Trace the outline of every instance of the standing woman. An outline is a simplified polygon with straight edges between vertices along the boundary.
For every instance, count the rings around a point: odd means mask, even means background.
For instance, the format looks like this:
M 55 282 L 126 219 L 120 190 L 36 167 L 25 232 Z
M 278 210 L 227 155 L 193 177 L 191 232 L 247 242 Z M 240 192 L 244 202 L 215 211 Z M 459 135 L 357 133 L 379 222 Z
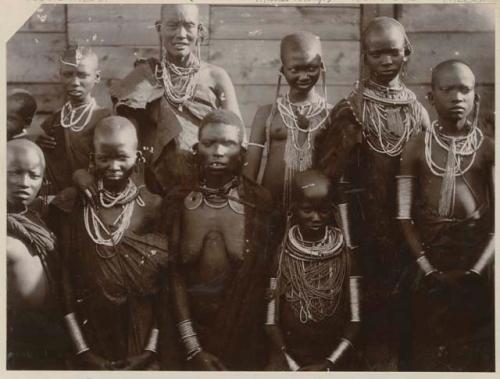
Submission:
M 203 117 L 214 109 L 228 109 L 241 116 L 233 84 L 230 77 L 224 69 L 201 60 L 200 49 L 205 30 L 199 19 L 199 10 L 197 6 L 185 4 L 173 4 L 161 6 L 161 20 L 156 24 L 160 40 L 160 59 L 151 58 L 143 62 L 139 62 L 131 73 L 111 89 L 111 95 L 116 101 L 116 109 L 117 113 L 130 119 L 138 130 L 139 140 L 146 162 L 146 183 L 153 192 L 164 193 L 174 184 L 190 182 L 188 178 L 192 174 L 191 147 L 197 142 L 198 128 Z

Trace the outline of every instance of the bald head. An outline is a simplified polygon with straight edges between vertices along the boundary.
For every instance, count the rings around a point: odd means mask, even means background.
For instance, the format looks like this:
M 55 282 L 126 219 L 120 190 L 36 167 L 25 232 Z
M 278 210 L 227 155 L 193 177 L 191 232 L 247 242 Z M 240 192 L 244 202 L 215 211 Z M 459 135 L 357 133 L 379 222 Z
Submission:
M 15 139 L 7 143 L 7 165 L 15 160 L 20 157 L 25 157 L 30 160 L 34 164 L 39 165 L 44 172 L 45 168 L 45 160 L 44 155 L 42 151 L 39 146 L 32 142 L 26 139 Z
M 305 170 L 307 171 L 300 172 L 295 175 L 293 183 L 293 187 L 294 201 L 299 201 L 303 199 L 306 199 L 310 201 L 321 201 L 325 200 L 329 201 L 331 199 L 332 191 L 332 187 L 330 179 L 322 172 L 315 170 Z
M 446 74 L 451 72 L 460 74 L 460 75 L 468 78 L 471 83 L 475 84 L 475 76 L 471 69 L 469 65 L 464 62 L 460 60 L 453 59 L 444 61 L 435 66 L 432 70 L 431 79 L 431 87 L 434 88 L 439 82 L 440 78 Z
M 286 36 L 282 39 L 280 47 L 280 53 L 282 64 L 286 61 L 288 55 L 293 54 L 305 54 L 310 57 L 313 58 L 317 56 L 322 57 L 322 52 L 320 38 L 316 35 L 310 32 L 304 31 L 300 31 Z
M 368 49 L 373 40 L 379 38 L 396 40 L 397 39 L 401 40 L 405 49 L 405 55 L 410 55 L 413 49 L 405 31 L 404 27 L 400 22 L 393 18 L 387 17 L 376 17 L 369 22 L 363 33 L 362 39 L 363 49 Z
M 199 9 L 197 5 L 191 4 L 165 4 L 161 6 L 161 17 L 162 21 L 171 18 L 176 18 L 176 19 L 180 16 L 185 16 L 189 15 L 189 20 L 195 20 L 199 23 Z
M 94 147 L 100 143 L 106 143 L 110 141 L 116 141 L 127 142 L 137 148 L 138 142 L 137 133 L 134 125 L 126 118 L 119 116 L 109 116 L 99 121 L 94 132 Z

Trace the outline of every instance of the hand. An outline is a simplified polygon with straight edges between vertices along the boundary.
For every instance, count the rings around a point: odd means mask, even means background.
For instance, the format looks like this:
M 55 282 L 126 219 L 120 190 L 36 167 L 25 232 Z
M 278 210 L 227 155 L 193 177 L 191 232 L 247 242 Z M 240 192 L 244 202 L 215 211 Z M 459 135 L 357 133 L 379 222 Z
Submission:
M 122 361 L 114 362 L 115 369 L 130 370 L 136 370 L 145 368 L 153 359 L 154 353 L 150 351 L 144 351 L 143 353 L 138 355 L 129 357 Z
M 457 280 L 462 291 L 467 293 L 471 292 L 475 292 L 480 289 L 484 287 L 485 282 L 484 278 L 479 274 L 473 271 L 463 271 L 459 278 Z
M 202 350 L 192 358 L 194 364 L 199 370 L 208 371 L 223 371 L 228 370 L 217 357 L 209 353 Z
M 329 361 L 325 359 L 322 363 L 313 364 L 301 367 L 298 371 L 329 371 L 333 368 L 333 364 Z
M 95 354 L 90 350 L 82 353 L 77 356 L 80 362 L 84 369 L 95 370 L 110 370 L 114 369 L 111 362 Z
M 43 149 L 46 150 L 52 150 L 57 146 L 55 138 L 44 133 L 41 133 L 37 138 L 35 142 Z
M 93 205 L 93 200 L 95 196 L 97 196 L 98 191 L 97 188 L 94 177 L 85 169 L 77 169 L 73 174 L 72 178 L 74 183 L 79 190 L 85 194 L 85 195 L 90 201 Z

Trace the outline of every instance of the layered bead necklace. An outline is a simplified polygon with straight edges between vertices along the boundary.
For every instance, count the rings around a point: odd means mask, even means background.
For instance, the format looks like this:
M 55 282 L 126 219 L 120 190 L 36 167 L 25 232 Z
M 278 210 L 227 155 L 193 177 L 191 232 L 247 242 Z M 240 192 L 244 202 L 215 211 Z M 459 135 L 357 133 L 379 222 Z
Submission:
M 96 106 L 96 102 L 94 98 L 91 98 L 89 102 L 75 107 L 74 108 L 70 101 L 65 103 L 61 110 L 60 117 L 60 123 L 62 127 L 66 129 L 68 128 L 74 132 L 80 132 L 86 127 L 90 120 L 92 116 L 94 110 Z
M 359 82 L 355 91 L 361 94 L 362 98 L 362 117 L 361 122 L 363 126 L 363 133 L 367 142 L 371 149 L 377 152 L 391 157 L 395 157 L 400 155 L 405 145 L 415 130 L 419 128 L 422 115 L 414 94 L 402 84 L 399 88 L 388 88 L 370 81 L 359 90 Z
M 439 123 L 435 120 L 425 135 L 425 157 L 427 165 L 434 176 L 442 177 L 440 198 L 438 211 L 440 216 L 447 217 L 451 216 L 453 212 L 455 199 L 456 181 L 457 176 L 463 176 L 472 166 L 475 160 L 475 156 L 481 145 L 484 137 L 482 132 L 474 122 L 469 132 L 464 136 L 453 137 L 439 132 Z M 432 156 L 433 141 L 444 150 L 448 152 L 446 162 L 446 166 L 442 167 L 436 163 Z M 461 167 L 465 157 L 470 157 L 470 161 L 463 167 Z
M 334 314 L 342 298 L 342 287 L 350 269 L 350 260 L 346 250 L 344 240 L 340 230 L 330 226 L 326 227 L 324 236 L 320 241 L 310 242 L 304 240 L 296 224 L 289 229 L 282 247 L 279 264 L 278 275 L 278 281 L 286 287 L 285 298 L 291 304 L 302 323 L 306 323 L 310 321 L 320 321 Z
M 88 201 L 84 207 L 84 221 L 86 230 L 89 236 L 95 244 L 106 246 L 114 246 L 118 245 L 125 233 L 129 229 L 131 219 L 134 211 L 135 203 L 142 207 L 146 206 L 140 195 L 140 187 L 137 187 L 133 181 L 129 179 L 126 188 L 119 193 L 115 194 L 103 188 L 102 180 L 98 180 L 99 198 L 99 206 L 108 209 L 119 205 L 123 208 L 111 226 L 115 229 L 111 232 L 100 218 L 96 209 Z
M 313 100 L 303 103 L 297 104 L 290 102 L 289 92 L 284 96 L 277 98 L 277 108 L 280 114 L 282 120 L 287 130 L 287 135 L 284 158 L 286 164 L 284 184 L 284 207 L 287 209 L 291 196 L 291 190 L 294 173 L 303 171 L 312 167 L 313 148 L 312 137 L 313 133 L 323 127 L 328 117 L 328 107 L 325 98 L 315 93 Z M 321 115 L 325 115 L 315 125 L 311 125 L 312 119 Z M 305 141 L 301 145 L 299 142 L 299 133 L 306 133 Z
M 244 206 L 240 199 L 237 188 L 240 182 L 238 177 L 234 177 L 233 179 L 220 188 L 211 188 L 202 183 L 199 188 L 199 192 L 192 192 L 185 198 L 184 203 L 185 207 L 189 210 L 193 210 L 198 208 L 203 202 L 208 208 L 221 209 L 229 205 L 234 212 L 238 214 L 244 214 Z
M 201 63 L 199 58 L 193 54 L 190 54 L 186 67 L 178 66 L 167 60 L 166 54 L 162 54 L 162 58 L 160 64 L 160 70 L 157 65 L 155 69 L 155 75 L 158 81 L 162 83 L 165 93 L 166 100 L 175 107 L 182 111 L 183 105 L 194 97 L 199 79 Z

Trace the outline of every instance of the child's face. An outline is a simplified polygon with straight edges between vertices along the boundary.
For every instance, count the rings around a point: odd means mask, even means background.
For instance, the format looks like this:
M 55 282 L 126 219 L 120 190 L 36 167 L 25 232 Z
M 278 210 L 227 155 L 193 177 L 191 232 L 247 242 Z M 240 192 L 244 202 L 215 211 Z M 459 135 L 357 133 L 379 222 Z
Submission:
M 197 8 L 193 6 L 174 5 L 164 7 L 162 13 L 162 17 L 160 29 L 160 33 L 163 45 L 169 56 L 177 58 L 182 58 L 187 56 L 195 50 L 196 43 L 199 37 L 199 17 Z
M 9 139 L 14 136 L 22 132 L 22 131 L 27 125 L 27 121 L 23 116 L 21 112 L 22 108 L 22 103 L 19 101 L 8 99 L 7 102 L 7 134 Z
M 88 99 L 94 87 L 99 80 L 99 74 L 96 62 L 88 56 L 87 58 L 82 59 L 76 67 L 68 64 L 61 64 L 60 74 L 61 80 L 69 100 L 76 103 L 83 102 Z
M 99 136 L 94 143 L 96 175 L 98 178 L 103 180 L 104 185 L 115 185 L 123 182 L 129 178 L 131 174 L 137 158 L 137 142 L 130 139 L 128 133 L 114 133 L 114 134 L 103 136 Z
M 43 167 L 40 156 L 33 150 L 27 149 L 17 150 L 8 151 L 7 158 L 7 202 L 14 206 L 28 205 L 32 203 L 39 191 L 43 181 Z
M 472 111 L 474 105 L 475 89 L 474 91 L 475 82 L 475 78 L 471 70 L 465 66 L 460 64 L 456 64 L 442 69 L 436 76 L 432 91 L 431 102 L 435 108 L 437 113 L 441 118 L 452 121 L 457 121 L 464 120 Z
M 322 238 L 325 232 L 325 228 L 331 220 L 332 212 L 331 198 L 327 189 L 318 191 L 314 189 L 312 191 L 304 190 L 299 200 L 295 203 L 294 214 L 294 218 L 304 238 L 311 241 L 316 241 Z
M 315 53 L 312 54 L 306 51 L 295 50 L 293 51 L 288 51 L 284 54 L 283 65 L 283 73 L 285 78 L 291 89 L 303 93 L 309 92 L 316 84 L 320 76 L 322 60 L 321 61 L 321 56 Z
M 371 78 L 380 83 L 388 83 L 398 76 L 406 59 L 405 56 L 405 42 L 404 35 L 396 28 L 390 28 L 383 30 L 373 30 L 365 37 L 365 61 L 370 71 Z

